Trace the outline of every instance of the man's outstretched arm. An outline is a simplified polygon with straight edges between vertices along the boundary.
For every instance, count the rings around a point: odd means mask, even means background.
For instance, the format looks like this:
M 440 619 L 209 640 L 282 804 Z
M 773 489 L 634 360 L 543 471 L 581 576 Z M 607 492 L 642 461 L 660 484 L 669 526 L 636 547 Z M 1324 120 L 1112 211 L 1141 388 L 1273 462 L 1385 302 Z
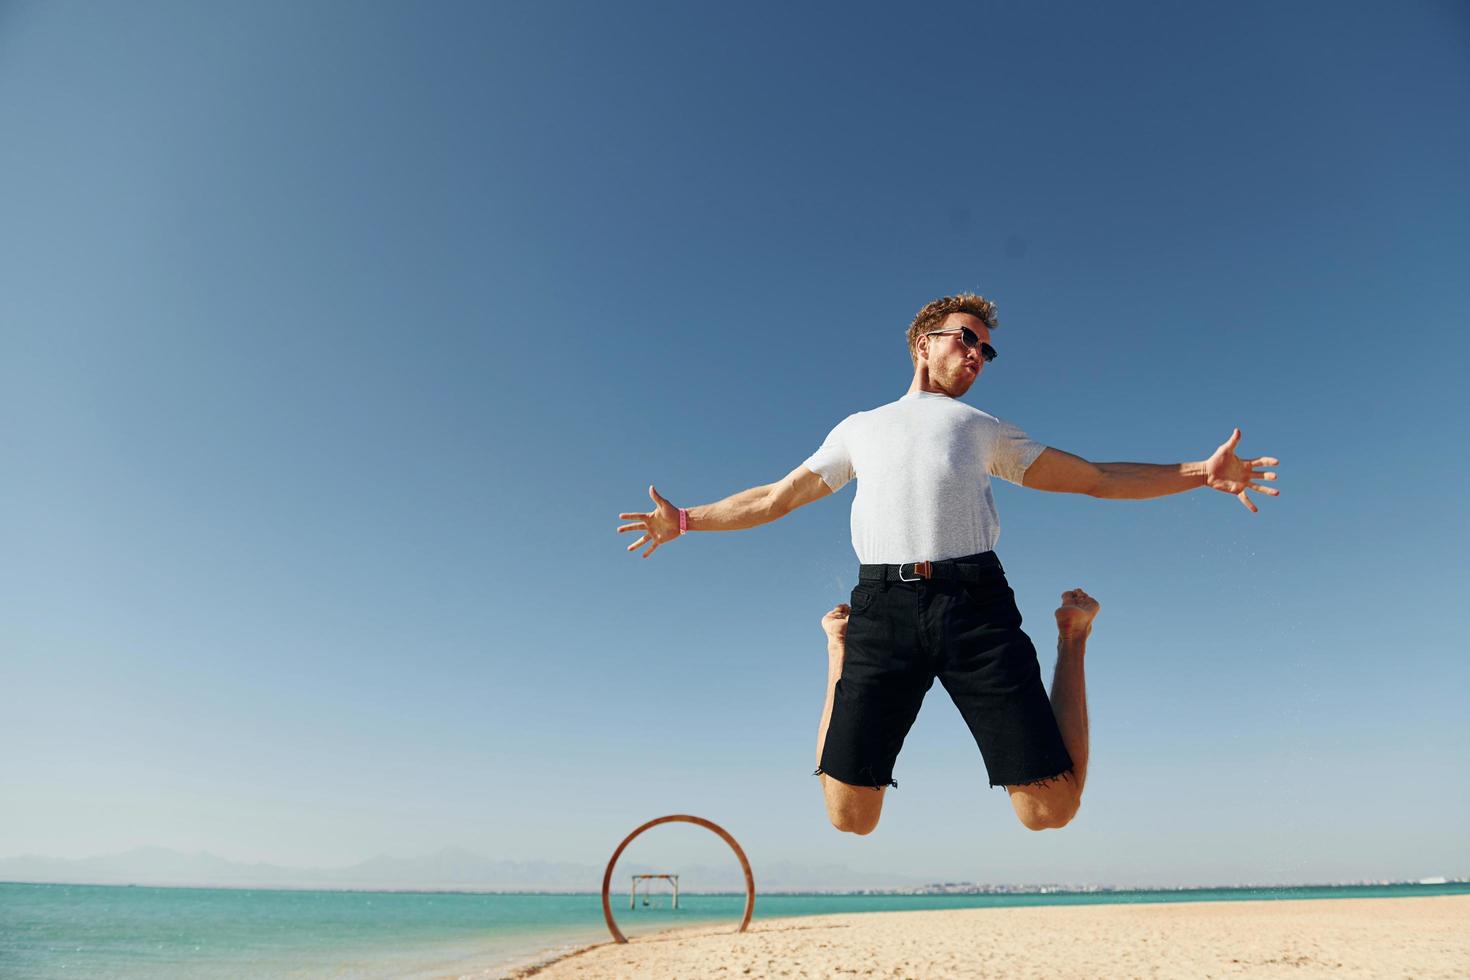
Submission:
M 687 531 L 727 531 L 751 528 L 777 520 L 801 506 L 831 494 L 831 490 L 820 476 L 804 466 L 800 466 L 778 482 L 745 490 L 717 502 L 685 509 Z M 619 534 L 637 530 L 643 535 L 625 550 L 632 552 L 647 543 L 643 557 L 648 557 L 661 545 L 681 535 L 679 510 L 650 486 L 649 493 L 655 506 L 653 511 L 646 513 L 621 513 L 618 519 L 633 521 L 618 528 Z
M 1178 493 L 1206 486 L 1234 495 L 1253 513 L 1258 509 L 1247 496 L 1247 490 L 1278 497 L 1279 491 L 1254 481 L 1275 481 L 1278 475 L 1257 468 L 1279 465 L 1279 460 L 1268 456 L 1243 461 L 1233 452 L 1241 437 L 1237 428 L 1208 460 L 1174 464 L 1120 463 L 1093 463 L 1072 454 L 1048 447 L 1025 471 L 1023 483 L 1026 487 L 1049 491 L 1084 494 L 1105 499 L 1145 499 Z

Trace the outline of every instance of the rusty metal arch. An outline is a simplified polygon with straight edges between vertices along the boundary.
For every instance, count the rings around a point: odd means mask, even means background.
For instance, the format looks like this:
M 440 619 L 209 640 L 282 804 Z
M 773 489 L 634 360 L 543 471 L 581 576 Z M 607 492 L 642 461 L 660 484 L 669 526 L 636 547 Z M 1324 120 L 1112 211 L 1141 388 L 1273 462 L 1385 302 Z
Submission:
M 610 884 L 616 862 L 628 845 L 642 833 L 657 825 L 673 822 L 692 823 L 710 830 L 723 839 L 733 850 L 741 865 L 744 874 L 746 887 L 746 900 L 743 917 L 737 932 L 745 932 L 754 913 L 755 889 L 752 870 L 745 854 L 736 840 L 719 825 L 700 817 L 682 814 L 674 814 L 650 820 L 632 831 L 615 850 L 606 867 L 602 887 L 602 905 L 606 923 L 616 943 L 627 943 L 627 939 L 618 928 L 610 904 Z

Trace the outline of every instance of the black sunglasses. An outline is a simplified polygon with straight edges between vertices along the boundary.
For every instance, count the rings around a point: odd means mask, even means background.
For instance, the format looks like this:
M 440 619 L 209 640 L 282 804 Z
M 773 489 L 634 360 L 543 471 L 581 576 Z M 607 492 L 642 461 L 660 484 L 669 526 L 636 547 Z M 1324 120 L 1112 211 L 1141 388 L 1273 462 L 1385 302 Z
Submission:
M 995 349 L 987 343 L 981 343 L 977 334 L 967 327 L 928 331 L 927 336 L 959 333 L 961 342 L 967 349 L 975 349 L 978 345 L 983 359 L 988 363 L 995 360 L 997 353 Z

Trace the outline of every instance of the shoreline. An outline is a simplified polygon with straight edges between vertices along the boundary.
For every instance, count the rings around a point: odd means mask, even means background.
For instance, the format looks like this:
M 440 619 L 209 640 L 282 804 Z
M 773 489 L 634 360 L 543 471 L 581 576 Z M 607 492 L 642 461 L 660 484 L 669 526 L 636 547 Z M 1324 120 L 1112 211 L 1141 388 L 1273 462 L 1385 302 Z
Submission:
M 1002 977 L 1027 971 L 1061 978 L 1153 973 L 1170 976 L 1324 976 L 1375 978 L 1388 974 L 1451 978 L 1470 975 L 1470 895 L 1444 895 L 1427 897 L 1278 899 L 1036 906 L 865 912 L 781 917 L 755 921 L 746 933 L 693 925 L 659 932 L 619 945 L 610 939 L 520 965 L 497 975 L 512 980 L 554 980 L 697 974 L 702 964 L 721 963 L 728 975 L 755 978 L 780 975 L 817 976 L 864 970 L 894 976 Z

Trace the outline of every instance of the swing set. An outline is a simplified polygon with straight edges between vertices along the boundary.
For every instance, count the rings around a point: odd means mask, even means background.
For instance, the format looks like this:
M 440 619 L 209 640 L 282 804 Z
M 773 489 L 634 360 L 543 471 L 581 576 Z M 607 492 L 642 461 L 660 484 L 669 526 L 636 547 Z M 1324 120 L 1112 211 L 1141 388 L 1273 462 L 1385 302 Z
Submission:
M 634 910 L 640 883 L 643 883 L 643 907 L 650 907 L 650 894 L 651 880 L 666 880 L 671 882 L 673 890 L 672 909 L 677 910 L 679 906 L 679 874 L 636 874 L 631 876 L 632 880 L 632 885 L 630 893 L 630 910 Z

